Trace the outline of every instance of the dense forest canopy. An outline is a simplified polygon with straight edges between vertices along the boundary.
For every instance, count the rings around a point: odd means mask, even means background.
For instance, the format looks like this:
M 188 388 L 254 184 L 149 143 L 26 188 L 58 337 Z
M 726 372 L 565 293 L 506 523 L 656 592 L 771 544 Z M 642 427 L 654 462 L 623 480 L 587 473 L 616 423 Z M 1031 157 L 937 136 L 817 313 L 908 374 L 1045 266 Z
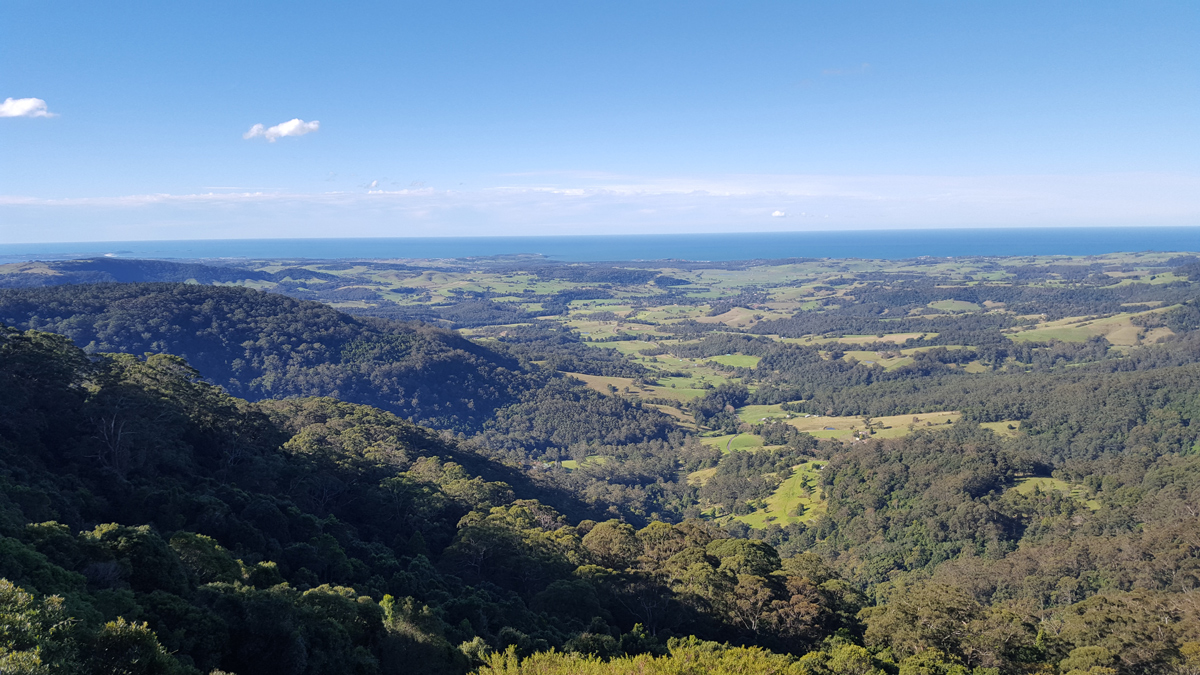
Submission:
M 0 320 L 12 325 L 49 330 L 69 336 L 88 352 L 167 353 L 183 356 L 208 378 L 234 394 L 254 399 L 329 394 L 350 401 L 373 404 L 440 428 L 476 429 L 495 408 L 511 402 L 539 383 L 513 359 L 431 326 L 352 318 L 323 304 L 237 287 L 217 287 L 182 284 L 95 284 L 0 292 Z

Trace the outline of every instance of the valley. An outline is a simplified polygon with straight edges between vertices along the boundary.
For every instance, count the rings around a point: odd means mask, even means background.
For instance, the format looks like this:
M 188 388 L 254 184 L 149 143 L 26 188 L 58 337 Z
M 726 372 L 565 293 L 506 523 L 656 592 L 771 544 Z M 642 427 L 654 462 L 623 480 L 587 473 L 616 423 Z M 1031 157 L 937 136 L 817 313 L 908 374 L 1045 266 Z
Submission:
M 810 663 L 858 654 L 881 673 L 938 658 L 940 672 L 1027 673 L 1090 659 L 1123 675 L 1181 663 L 1200 640 L 1200 616 L 1181 600 L 1195 581 L 1191 538 L 1200 491 L 1200 258 L 1189 254 L 1117 253 L 1104 256 L 879 260 L 561 263 L 535 256 L 440 260 L 247 260 L 221 264 L 107 259 L 0 265 L 3 372 L 3 540 L 21 565 L 2 568 L 6 578 L 31 593 L 64 595 L 82 615 L 86 645 L 109 639 L 109 621 L 133 617 L 183 672 L 268 668 L 255 651 L 272 629 L 237 618 L 266 602 L 291 616 L 305 658 L 364 659 L 378 669 L 421 658 L 428 673 L 459 673 L 549 651 L 604 661 L 686 652 L 686 638 L 731 644 L 723 659 L 760 647 Z M 934 634 L 893 632 L 911 598 L 972 629 L 933 654 L 921 646 Z M 354 605 L 371 633 L 337 633 Z M 203 644 L 188 637 L 195 621 L 207 622 Z M 168 574 L 149 573 L 152 550 Z

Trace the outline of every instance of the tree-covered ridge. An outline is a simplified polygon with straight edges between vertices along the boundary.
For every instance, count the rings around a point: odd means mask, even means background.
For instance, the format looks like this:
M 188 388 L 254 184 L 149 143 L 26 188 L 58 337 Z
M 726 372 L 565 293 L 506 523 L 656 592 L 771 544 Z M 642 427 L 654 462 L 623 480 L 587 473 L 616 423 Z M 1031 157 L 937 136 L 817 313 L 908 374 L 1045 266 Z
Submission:
M 191 281 L 202 284 L 276 280 L 287 278 L 287 274 L 276 275 L 235 266 L 154 260 L 132 260 L 112 258 L 98 258 L 89 260 L 70 260 L 6 265 L 0 268 L 0 288 L 36 287 L 83 283 L 139 282 L 182 282 Z
M 0 291 L 0 317 L 21 327 L 46 329 L 65 334 L 88 352 L 165 353 L 182 355 L 209 381 L 221 385 L 230 393 L 254 400 L 295 396 L 327 396 L 376 406 L 434 428 L 477 435 L 477 448 L 516 467 L 544 457 L 567 458 L 569 445 L 642 443 L 666 439 L 676 424 L 657 409 L 615 397 L 605 397 L 532 361 L 541 354 L 511 342 L 478 344 L 442 328 L 363 317 L 355 318 L 318 303 L 241 288 L 176 284 L 100 284 Z M 645 497 L 645 487 L 657 478 L 644 478 L 627 489 L 628 480 L 594 476 L 586 490 L 593 512 L 602 513 L 615 503 L 617 512 L 642 520 L 665 506 Z M 634 366 L 617 353 L 591 362 L 589 350 L 574 337 L 556 333 L 575 349 L 568 356 L 579 369 Z M 664 478 L 677 482 L 673 464 Z M 547 331 L 532 331 L 535 336 L 556 335 Z
M 183 356 L 206 377 L 236 395 L 253 399 L 321 395 L 375 405 L 439 428 L 478 429 L 494 409 L 512 402 L 539 382 L 514 359 L 491 351 L 450 332 L 423 325 L 401 324 L 350 317 L 322 304 L 243 288 L 169 284 L 98 284 L 0 292 L 0 321 L 20 327 L 54 331 L 69 336 L 88 352 L 167 353 Z

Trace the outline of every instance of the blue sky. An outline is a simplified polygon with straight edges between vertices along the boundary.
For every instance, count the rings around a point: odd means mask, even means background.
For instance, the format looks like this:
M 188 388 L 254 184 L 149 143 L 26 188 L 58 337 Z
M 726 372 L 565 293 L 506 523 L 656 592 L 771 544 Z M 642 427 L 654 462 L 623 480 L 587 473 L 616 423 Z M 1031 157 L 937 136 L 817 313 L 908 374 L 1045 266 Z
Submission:
M 1200 2 L 531 2 L 353 3 L 299 2 L 111 3 L 8 0 L 0 6 L 0 102 L 0 170 L 0 242 L 295 236 L 372 236 L 785 230 L 896 227 L 1088 225 L 1200 225 Z M 268 131 L 291 120 L 297 136 Z

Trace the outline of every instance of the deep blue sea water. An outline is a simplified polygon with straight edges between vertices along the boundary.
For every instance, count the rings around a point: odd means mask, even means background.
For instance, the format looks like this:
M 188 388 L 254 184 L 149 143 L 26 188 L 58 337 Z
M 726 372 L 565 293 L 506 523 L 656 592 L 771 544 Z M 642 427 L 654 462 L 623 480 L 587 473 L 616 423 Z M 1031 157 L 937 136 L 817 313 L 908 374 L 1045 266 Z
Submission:
M 262 258 L 321 259 L 344 258 L 447 258 L 527 253 L 568 262 L 678 259 L 710 261 L 800 257 L 829 258 L 900 259 L 928 256 L 936 257 L 1034 255 L 1086 255 L 1130 251 L 1200 251 L 1200 227 L 1133 227 L 1125 228 L 1035 228 L 823 231 L 809 232 L 582 236 L 199 240 L 25 244 L 0 244 L 0 262 L 104 256 L 173 259 Z

